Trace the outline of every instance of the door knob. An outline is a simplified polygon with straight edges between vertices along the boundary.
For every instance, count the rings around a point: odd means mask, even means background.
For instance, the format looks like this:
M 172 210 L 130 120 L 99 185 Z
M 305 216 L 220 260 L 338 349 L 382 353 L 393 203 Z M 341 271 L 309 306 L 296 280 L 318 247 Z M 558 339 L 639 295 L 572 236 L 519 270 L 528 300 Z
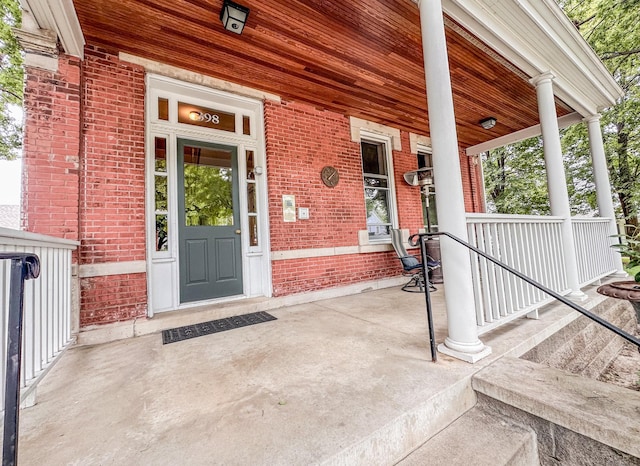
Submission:
M 242 230 L 239 229 L 235 230 L 235 233 L 239 235 L 240 233 L 241 235 L 241 231 Z

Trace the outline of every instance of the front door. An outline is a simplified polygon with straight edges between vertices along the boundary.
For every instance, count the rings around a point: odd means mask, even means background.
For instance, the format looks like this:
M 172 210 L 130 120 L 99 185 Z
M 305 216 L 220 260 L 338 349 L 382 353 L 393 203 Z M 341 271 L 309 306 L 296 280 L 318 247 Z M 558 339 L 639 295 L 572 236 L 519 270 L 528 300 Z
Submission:
M 178 190 L 180 297 L 182 303 L 243 294 L 240 230 L 239 195 L 237 149 L 232 146 L 178 139 Z

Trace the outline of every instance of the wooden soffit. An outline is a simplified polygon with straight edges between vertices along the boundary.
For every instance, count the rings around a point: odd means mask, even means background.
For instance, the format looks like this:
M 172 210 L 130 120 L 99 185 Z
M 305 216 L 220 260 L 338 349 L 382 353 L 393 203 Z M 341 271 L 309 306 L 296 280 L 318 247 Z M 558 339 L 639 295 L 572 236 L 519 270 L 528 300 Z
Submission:
M 275 94 L 286 100 L 300 102 L 423 135 L 429 134 L 420 26 L 417 6 L 409 0 L 241 0 L 241 4 L 251 9 L 243 35 L 234 34 L 224 30 L 218 16 L 222 5 L 222 0 L 73 0 L 87 44 L 115 52 L 123 52 Z M 535 125 L 539 123 L 535 90 L 525 74 L 507 62 L 453 20 L 446 18 L 446 31 L 459 140 L 463 149 Z M 498 124 L 491 130 L 482 129 L 477 122 L 489 116 L 497 118 Z M 557 109 L 559 117 L 570 113 L 571 109 L 558 100 Z

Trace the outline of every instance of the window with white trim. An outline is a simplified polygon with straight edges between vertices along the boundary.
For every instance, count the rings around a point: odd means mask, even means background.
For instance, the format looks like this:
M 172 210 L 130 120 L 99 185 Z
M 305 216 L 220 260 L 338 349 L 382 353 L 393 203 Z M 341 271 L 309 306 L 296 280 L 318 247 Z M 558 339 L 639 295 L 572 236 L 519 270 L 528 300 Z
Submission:
M 397 226 L 397 218 L 395 212 L 395 199 L 392 176 L 393 172 L 388 142 L 365 139 L 361 140 L 361 148 L 366 215 L 367 229 L 369 238 L 371 242 L 388 240 L 390 236 L 390 229 Z

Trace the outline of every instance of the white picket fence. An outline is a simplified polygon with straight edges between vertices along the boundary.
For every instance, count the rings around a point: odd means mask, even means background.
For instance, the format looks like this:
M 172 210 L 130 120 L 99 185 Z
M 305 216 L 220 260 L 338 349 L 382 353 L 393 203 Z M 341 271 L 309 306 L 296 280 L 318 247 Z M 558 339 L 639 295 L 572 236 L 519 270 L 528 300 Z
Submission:
M 37 254 L 40 260 L 40 274 L 38 278 L 25 281 L 21 381 L 23 396 L 34 387 L 61 352 L 71 342 L 71 289 L 72 283 L 71 260 L 72 251 L 78 246 L 78 242 L 4 228 L 0 228 L 0 252 L 20 252 Z M 2 331 L 0 335 L 1 381 L 4 388 L 6 373 L 6 355 L 11 260 L 2 260 L 0 264 L 0 300 L 2 323 Z M 4 389 L 0 395 L 0 410 L 4 405 Z

